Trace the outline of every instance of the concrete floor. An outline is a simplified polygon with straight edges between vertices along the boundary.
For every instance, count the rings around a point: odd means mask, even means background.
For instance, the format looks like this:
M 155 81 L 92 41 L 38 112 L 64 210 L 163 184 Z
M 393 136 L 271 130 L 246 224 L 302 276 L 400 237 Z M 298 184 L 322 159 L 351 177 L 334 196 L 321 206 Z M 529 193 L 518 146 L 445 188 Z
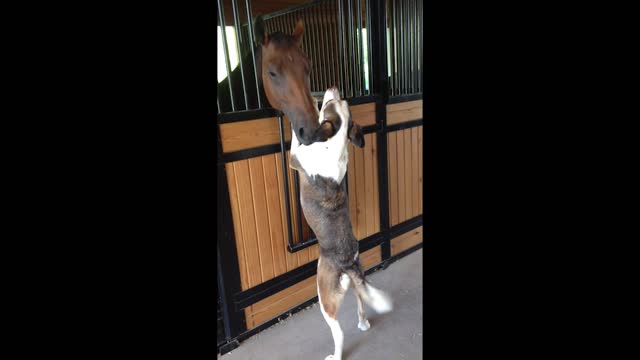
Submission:
M 361 332 L 357 327 L 357 307 L 352 288 L 348 292 L 338 314 L 338 319 L 344 333 L 344 347 L 343 360 L 413 360 L 422 359 L 423 334 L 422 325 L 423 314 L 422 309 L 422 248 L 390 265 L 387 269 L 372 274 L 367 277 L 372 284 L 390 294 L 394 302 L 394 312 L 378 316 L 370 308 L 366 308 L 371 327 L 367 332 Z M 334 346 L 329 326 L 324 320 L 317 303 L 310 307 L 242 342 L 238 348 L 217 358 L 223 360 L 322 360 L 328 355 L 333 353 Z

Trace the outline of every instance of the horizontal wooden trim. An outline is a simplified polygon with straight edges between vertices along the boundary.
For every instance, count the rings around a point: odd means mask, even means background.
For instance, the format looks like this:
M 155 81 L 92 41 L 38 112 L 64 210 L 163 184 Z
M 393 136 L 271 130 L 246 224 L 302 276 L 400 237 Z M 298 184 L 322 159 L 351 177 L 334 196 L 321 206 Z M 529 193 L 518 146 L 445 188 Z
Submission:
M 423 226 L 421 226 L 396 237 L 391 240 L 391 254 L 392 256 L 400 253 L 422 242 L 423 240 Z
M 223 152 L 227 153 L 241 150 L 280 143 L 279 123 L 277 117 L 270 117 L 261 119 L 238 122 L 227 123 L 219 125 L 222 144 Z M 285 141 L 290 141 L 291 137 L 290 121 L 285 117 L 284 122 Z
M 414 100 L 414 101 L 392 104 L 387 105 L 387 126 L 400 123 L 424 118 L 423 117 L 422 104 L 423 100 Z
M 349 107 L 352 115 L 352 121 L 361 126 L 375 125 L 376 121 L 375 103 L 366 103 L 368 104 L 356 105 L 352 105 Z
M 289 287 L 277 293 L 257 302 L 251 306 L 245 309 L 247 318 L 247 331 L 268 321 L 278 315 L 316 296 L 317 296 L 316 279 L 316 275 L 312 276 Z M 371 268 L 381 262 L 381 256 L 380 245 L 365 252 L 360 255 L 362 265 L 364 270 Z

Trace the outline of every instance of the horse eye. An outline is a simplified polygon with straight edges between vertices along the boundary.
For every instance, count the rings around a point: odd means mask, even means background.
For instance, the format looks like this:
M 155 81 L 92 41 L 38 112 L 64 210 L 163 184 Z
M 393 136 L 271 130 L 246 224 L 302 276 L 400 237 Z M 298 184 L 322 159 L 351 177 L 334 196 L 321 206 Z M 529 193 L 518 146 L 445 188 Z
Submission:
M 269 71 L 269 75 L 274 78 L 276 77 L 276 73 L 275 73 L 271 71 Z

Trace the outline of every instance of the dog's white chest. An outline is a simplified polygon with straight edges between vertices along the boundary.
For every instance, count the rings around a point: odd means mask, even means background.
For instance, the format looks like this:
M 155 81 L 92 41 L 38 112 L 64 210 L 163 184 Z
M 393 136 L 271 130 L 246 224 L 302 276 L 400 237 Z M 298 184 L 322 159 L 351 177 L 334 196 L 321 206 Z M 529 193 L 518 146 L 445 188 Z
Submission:
M 308 175 L 312 177 L 318 175 L 335 180 L 336 182 L 340 183 L 346 173 L 348 160 L 347 134 L 343 126 L 337 134 L 325 142 L 321 142 L 314 143 L 308 146 L 300 146 L 297 138 L 292 130 L 291 155 L 295 155 L 300 165 Z

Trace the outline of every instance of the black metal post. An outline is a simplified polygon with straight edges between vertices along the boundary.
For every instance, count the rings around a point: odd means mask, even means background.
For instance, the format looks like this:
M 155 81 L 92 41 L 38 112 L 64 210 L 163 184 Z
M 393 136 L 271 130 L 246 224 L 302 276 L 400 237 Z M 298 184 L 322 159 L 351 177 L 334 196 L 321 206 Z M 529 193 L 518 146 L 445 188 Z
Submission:
M 232 4 L 232 10 L 234 22 L 234 26 L 236 34 L 235 39 L 236 50 L 238 55 L 240 72 L 242 81 L 243 88 L 243 92 L 245 104 L 245 110 L 249 110 L 249 103 L 247 93 L 247 85 L 245 79 L 243 66 L 242 61 L 242 55 L 240 43 L 241 32 L 240 31 L 240 21 L 238 11 L 237 0 L 231 0 Z
M 258 74 L 255 53 L 255 45 L 256 47 L 253 31 L 253 21 L 251 11 L 251 0 L 245 0 L 249 30 L 248 28 L 250 42 L 250 46 L 252 57 L 255 80 L 256 91 L 258 103 L 259 108 L 262 108 L 262 104 L 261 99 L 259 88 L 259 79 L 258 77 L 262 74 Z
M 372 51 L 373 69 L 377 79 L 375 89 L 375 94 L 378 95 L 376 101 L 376 122 L 378 127 L 377 136 L 378 160 L 379 171 L 378 171 L 380 211 L 380 231 L 384 234 L 384 239 L 381 245 L 381 250 L 382 260 L 385 261 L 390 258 L 390 238 L 388 233 L 389 225 L 388 173 L 387 148 L 386 110 L 389 94 L 389 82 L 387 74 L 386 53 L 386 7 L 385 0 L 372 0 L 374 4 L 372 7 L 372 19 L 377 20 L 372 22 L 372 35 L 377 45 Z
M 278 115 L 280 138 L 281 153 L 284 187 L 285 201 L 288 235 L 288 240 L 289 244 L 293 244 L 293 232 L 291 222 L 291 211 L 289 191 L 288 171 L 286 155 L 286 149 L 284 141 L 285 137 L 284 135 L 283 114 Z
M 235 308 L 233 299 L 236 294 L 241 292 L 241 284 L 237 252 L 230 201 L 225 165 L 221 160 L 223 156 L 223 152 L 221 143 L 220 132 L 216 130 L 217 136 L 217 184 L 218 204 L 219 210 L 217 213 L 217 235 L 218 239 L 217 244 L 217 270 L 220 275 L 220 286 L 219 290 L 222 302 L 222 309 L 225 326 L 225 334 L 228 340 L 234 338 L 242 332 L 246 330 L 246 320 L 244 316 L 244 312 Z M 237 346 L 237 344 L 228 344 L 228 346 Z
M 227 73 L 227 79 L 229 87 L 230 97 L 232 107 L 232 111 L 236 111 L 235 104 L 232 87 L 231 74 L 231 69 L 229 59 L 229 54 L 228 49 L 225 29 L 226 25 L 224 18 L 224 11 L 221 0 L 217 0 L 218 10 L 218 14 L 221 31 L 225 62 Z

